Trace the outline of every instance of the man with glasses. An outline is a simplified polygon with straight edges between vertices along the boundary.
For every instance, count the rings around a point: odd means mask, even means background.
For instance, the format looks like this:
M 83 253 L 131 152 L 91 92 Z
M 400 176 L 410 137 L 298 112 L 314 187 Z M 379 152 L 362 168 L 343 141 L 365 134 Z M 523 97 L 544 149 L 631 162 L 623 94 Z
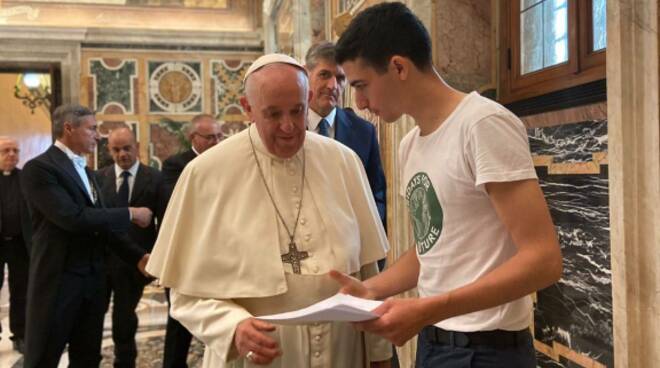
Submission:
M 206 114 L 195 115 L 188 127 L 188 132 L 187 136 L 191 144 L 191 149 L 172 156 L 166 159 L 163 164 L 162 170 L 164 185 L 167 191 L 166 201 L 168 200 L 181 173 L 186 165 L 193 159 L 218 143 L 222 137 L 220 126 L 212 115 Z
M 161 182 L 161 174 L 158 170 L 142 164 L 139 159 L 139 145 L 131 128 L 125 124 L 110 131 L 108 138 L 108 150 L 115 163 L 99 170 L 97 174 L 102 194 L 108 208 L 133 206 L 149 208 L 155 215 L 150 224 L 145 229 L 131 224 L 127 235 L 146 252 L 150 252 L 157 237 L 156 217 L 160 220 L 162 202 L 159 198 Z M 116 255 L 109 253 L 107 261 L 107 277 L 106 310 L 112 297 L 112 339 L 114 343 L 114 358 L 113 367 L 118 368 L 136 368 L 137 348 L 135 337 L 139 322 L 136 309 L 143 294 L 144 288 L 151 280 Z
M 166 207 L 178 179 L 186 165 L 196 157 L 217 144 L 222 138 L 220 126 L 212 115 L 206 114 L 202 114 L 194 116 L 188 129 L 188 137 L 191 143 L 191 149 L 172 156 L 164 161 L 162 169 L 163 185 L 165 192 L 163 196 L 165 202 L 163 208 Z M 173 319 L 168 315 L 164 352 L 163 367 L 168 368 L 188 367 L 186 361 L 192 336 L 179 322 Z M 169 289 L 166 289 L 166 293 L 169 305 Z

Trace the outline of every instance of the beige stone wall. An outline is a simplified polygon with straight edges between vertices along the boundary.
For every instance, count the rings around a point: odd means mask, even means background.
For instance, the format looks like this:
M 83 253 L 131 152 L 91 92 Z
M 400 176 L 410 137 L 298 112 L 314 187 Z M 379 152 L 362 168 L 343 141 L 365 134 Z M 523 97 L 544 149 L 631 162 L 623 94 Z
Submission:
M 492 80 L 492 44 L 494 37 L 491 30 L 491 22 L 494 18 L 491 13 L 491 1 L 477 0 L 438 0 L 434 2 L 435 14 L 433 21 L 435 25 L 435 30 L 433 36 L 436 48 L 436 67 L 443 78 L 453 87 L 465 92 L 490 87 Z

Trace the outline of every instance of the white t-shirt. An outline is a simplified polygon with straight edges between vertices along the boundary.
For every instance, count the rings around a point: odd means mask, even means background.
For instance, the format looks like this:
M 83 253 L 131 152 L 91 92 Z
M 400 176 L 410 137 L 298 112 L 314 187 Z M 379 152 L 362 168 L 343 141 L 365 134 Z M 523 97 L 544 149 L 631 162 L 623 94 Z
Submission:
M 437 130 L 426 136 L 421 137 L 417 126 L 401 141 L 399 154 L 402 170 L 402 183 L 401 194 L 406 198 L 412 222 L 420 267 L 418 290 L 422 297 L 439 295 L 473 282 L 511 258 L 517 250 L 507 230 L 497 215 L 483 184 L 490 182 L 505 182 L 536 178 L 525 127 L 517 117 L 500 105 L 473 92 L 464 98 L 453 112 Z M 500 306 L 447 319 L 435 325 L 444 329 L 464 332 L 500 329 L 507 330 L 519 330 L 529 327 L 532 299 L 528 296 Z

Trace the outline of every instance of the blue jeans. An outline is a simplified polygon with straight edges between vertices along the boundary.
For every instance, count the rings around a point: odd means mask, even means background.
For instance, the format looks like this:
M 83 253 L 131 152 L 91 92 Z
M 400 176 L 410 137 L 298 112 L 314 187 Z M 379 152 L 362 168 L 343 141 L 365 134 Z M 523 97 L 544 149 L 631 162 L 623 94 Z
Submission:
M 536 358 L 531 333 L 528 339 L 515 346 L 507 348 L 498 348 L 487 346 L 473 346 L 461 347 L 453 345 L 436 343 L 428 340 L 423 332 L 418 335 L 418 343 L 416 359 L 416 368 L 536 368 Z

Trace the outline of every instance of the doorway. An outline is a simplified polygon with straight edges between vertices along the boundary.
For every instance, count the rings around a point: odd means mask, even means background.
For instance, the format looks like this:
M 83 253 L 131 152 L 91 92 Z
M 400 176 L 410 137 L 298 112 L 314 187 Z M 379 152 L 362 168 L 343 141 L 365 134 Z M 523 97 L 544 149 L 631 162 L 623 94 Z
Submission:
M 61 104 L 61 74 L 59 64 L 21 63 L 0 63 L 0 98 L 3 102 L 0 106 L 0 136 L 10 136 L 18 141 L 21 152 L 18 166 L 22 167 L 25 162 L 45 151 L 53 143 L 51 120 L 50 116 L 55 107 Z

